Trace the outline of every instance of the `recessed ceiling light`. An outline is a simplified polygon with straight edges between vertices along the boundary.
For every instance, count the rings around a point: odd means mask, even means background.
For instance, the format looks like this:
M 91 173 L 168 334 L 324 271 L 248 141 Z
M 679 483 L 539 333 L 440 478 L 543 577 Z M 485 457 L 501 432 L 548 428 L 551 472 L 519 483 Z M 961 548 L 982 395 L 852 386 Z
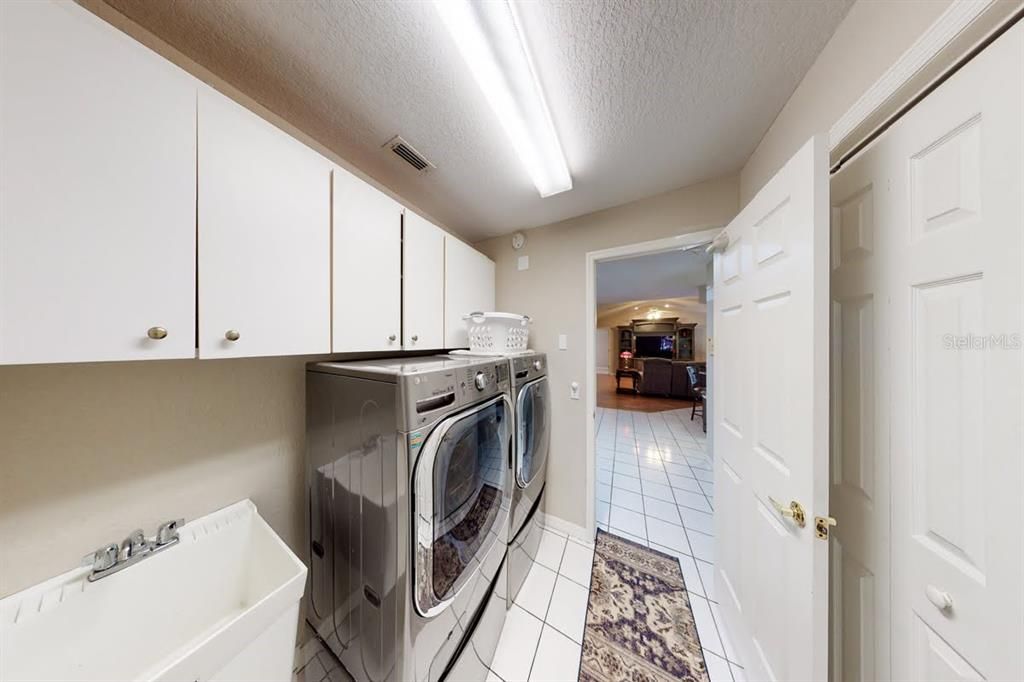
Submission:
M 467 0 L 434 0 L 434 6 L 522 162 L 541 196 L 546 197 L 572 189 L 572 180 L 514 4 L 512 0 L 497 0 L 485 2 L 471 2 Z

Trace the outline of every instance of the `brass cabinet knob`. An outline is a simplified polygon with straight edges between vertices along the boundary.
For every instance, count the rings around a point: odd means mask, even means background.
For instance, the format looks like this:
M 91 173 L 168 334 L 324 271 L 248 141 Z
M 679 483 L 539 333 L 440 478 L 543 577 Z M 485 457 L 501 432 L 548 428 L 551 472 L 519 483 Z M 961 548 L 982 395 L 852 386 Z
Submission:
M 164 339 L 168 333 L 166 329 L 158 326 L 154 326 L 147 330 L 147 335 L 149 339 L 157 340 Z
M 239 340 L 241 334 L 236 330 L 232 329 L 225 332 L 225 338 L 229 341 L 233 342 Z
M 395 334 L 391 334 L 388 338 L 389 341 L 392 342 L 396 341 L 397 337 Z
M 414 342 L 418 341 L 418 335 L 412 335 L 410 339 Z

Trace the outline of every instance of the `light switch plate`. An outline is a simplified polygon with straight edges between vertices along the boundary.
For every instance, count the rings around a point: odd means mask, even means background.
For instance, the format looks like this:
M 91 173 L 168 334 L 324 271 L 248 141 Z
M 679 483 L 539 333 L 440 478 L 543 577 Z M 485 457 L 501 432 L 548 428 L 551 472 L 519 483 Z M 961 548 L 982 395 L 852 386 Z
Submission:
M 529 270 L 529 256 L 520 256 L 518 259 L 518 270 L 520 271 Z
M 580 400 L 580 386 L 578 382 L 572 382 L 570 385 L 570 398 L 574 400 Z
M 567 339 L 567 335 L 561 333 L 558 337 L 558 346 L 559 350 L 567 350 L 568 348 Z

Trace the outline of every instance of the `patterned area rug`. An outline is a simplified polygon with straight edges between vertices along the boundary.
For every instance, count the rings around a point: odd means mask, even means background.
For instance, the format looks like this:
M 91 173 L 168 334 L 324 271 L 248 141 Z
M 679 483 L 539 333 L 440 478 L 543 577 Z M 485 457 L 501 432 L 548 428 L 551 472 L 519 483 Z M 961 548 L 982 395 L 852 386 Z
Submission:
M 579 678 L 580 682 L 689 680 L 695 682 L 710 682 L 682 573 L 677 559 L 615 535 L 598 530 Z

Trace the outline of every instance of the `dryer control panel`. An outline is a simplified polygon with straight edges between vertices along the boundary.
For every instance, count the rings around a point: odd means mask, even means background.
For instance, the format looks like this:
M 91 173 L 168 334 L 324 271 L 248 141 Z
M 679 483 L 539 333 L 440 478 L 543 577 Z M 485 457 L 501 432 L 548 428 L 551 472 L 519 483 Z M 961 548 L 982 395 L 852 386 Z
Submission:
M 404 376 L 401 390 L 405 392 L 406 424 L 411 428 L 419 428 L 436 421 L 452 411 L 501 394 L 508 394 L 510 388 L 508 361 L 502 360 L 485 360 L 448 367 L 434 371 Z

